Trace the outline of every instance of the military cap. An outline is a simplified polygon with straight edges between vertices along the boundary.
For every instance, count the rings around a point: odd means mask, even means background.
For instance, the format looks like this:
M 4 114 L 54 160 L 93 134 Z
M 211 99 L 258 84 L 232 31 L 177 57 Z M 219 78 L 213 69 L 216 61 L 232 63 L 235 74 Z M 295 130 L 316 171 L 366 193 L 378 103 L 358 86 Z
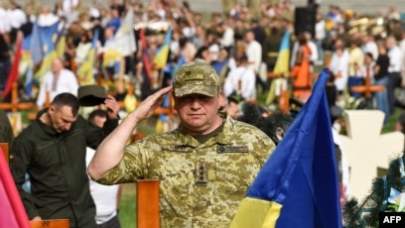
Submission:
M 82 106 L 93 106 L 98 105 L 103 103 L 107 96 L 106 90 L 103 87 L 95 85 L 86 85 L 88 86 L 83 86 L 79 87 L 78 91 L 78 95 L 79 103 Z
M 219 92 L 220 82 L 219 78 L 214 69 L 209 65 L 205 63 L 194 63 L 190 64 L 187 64 L 181 67 L 176 71 L 175 75 L 175 79 L 173 87 L 174 89 L 174 97 L 180 97 L 191 94 L 200 94 L 212 97 L 217 96 Z

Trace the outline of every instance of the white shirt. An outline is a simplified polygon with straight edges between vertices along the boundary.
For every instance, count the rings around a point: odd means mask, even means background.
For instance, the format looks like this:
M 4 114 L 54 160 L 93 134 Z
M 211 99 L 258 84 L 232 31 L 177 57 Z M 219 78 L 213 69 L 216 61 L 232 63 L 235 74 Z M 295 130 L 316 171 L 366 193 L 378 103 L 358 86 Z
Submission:
M 248 60 L 249 63 L 251 67 L 255 72 L 259 72 L 259 70 L 262 60 L 262 48 L 260 44 L 257 41 L 253 40 L 255 41 L 250 42 L 247 47 L 246 49 L 246 53 Z
M 229 27 L 228 26 L 225 30 L 225 31 L 221 40 L 221 45 L 224 47 L 228 47 L 233 45 L 234 41 L 234 32 L 233 28 Z
M 46 13 L 48 14 L 40 14 L 38 18 L 38 25 L 43 26 L 50 26 L 54 24 L 59 21 L 59 19 L 55 14 L 51 13 Z
M 391 73 L 395 72 L 399 72 L 401 71 L 402 55 L 400 50 L 398 46 L 394 46 L 396 47 L 391 48 L 388 53 L 390 64 L 389 69 L 388 67 L 388 72 Z
M 367 53 L 368 52 L 372 54 L 374 60 L 377 60 L 378 56 L 378 48 L 377 44 L 373 41 L 370 41 L 366 43 L 362 48 L 364 53 Z
M 190 38 L 194 36 L 196 32 L 194 27 L 185 27 L 182 29 L 182 33 L 185 37 Z
M 80 64 L 84 62 L 92 46 L 92 43 L 90 42 L 84 43 L 80 42 L 76 50 L 76 54 L 75 59 L 76 63 Z
M 359 76 L 364 78 L 368 77 L 367 76 L 368 73 L 372 80 L 374 78 L 375 72 L 374 73 L 375 64 L 373 63 L 371 64 L 369 66 L 363 65 L 359 72 L 360 74 Z
M 323 20 L 319 21 L 318 21 L 315 26 L 315 38 L 320 41 L 324 39 L 326 36 L 325 21 Z
M 297 41 L 295 43 L 294 41 L 293 47 L 291 52 L 291 56 L 290 65 L 291 68 L 295 66 L 295 64 L 298 52 L 299 44 Z
M 340 78 L 336 78 L 335 81 L 335 85 L 338 91 L 343 91 L 345 88 L 347 83 L 348 75 L 349 55 L 348 51 L 344 50 L 341 56 L 338 56 L 335 51 L 335 53 L 333 53 L 329 67 L 332 72 L 336 75 L 340 74 L 341 76 Z
M 63 3 L 63 10 L 64 12 L 69 13 L 73 11 L 75 7 L 79 4 L 79 0 L 64 0 Z
M 11 21 L 9 16 L 7 12 L 7 11 L 0 7 L 0 33 L 5 33 L 10 31 L 11 29 Z
M 402 58 L 402 73 L 403 71 L 402 75 L 405 75 L 405 39 L 404 37 L 400 43 L 400 47 Z
M 311 53 L 310 54 L 310 58 L 311 62 L 313 62 L 317 61 L 319 57 L 318 52 L 317 46 L 316 45 L 313 41 L 309 41 L 307 44 L 309 49 L 310 49 Z M 296 58 L 297 58 L 299 47 L 300 46 L 298 42 L 295 42 L 293 46 L 290 63 L 291 68 L 292 67 L 294 67 L 297 60 Z
M 256 79 L 255 74 L 253 70 L 245 66 L 240 66 L 230 71 L 229 75 L 228 73 L 228 76 L 225 80 L 224 86 L 224 90 L 225 96 L 229 96 L 230 95 L 235 91 L 241 95 L 245 100 L 249 100 L 257 98 L 256 97 L 256 90 L 255 85 Z
M 316 44 L 312 41 L 309 41 L 308 44 L 308 46 L 311 52 L 310 59 L 312 62 L 316 62 L 318 59 L 319 58 L 318 51 Z
M 42 108 L 46 100 L 46 95 L 48 91 L 49 95 L 49 101 L 52 101 L 55 96 L 61 93 L 67 92 L 72 94 L 76 96 L 77 94 L 79 85 L 76 77 L 71 71 L 66 69 L 62 69 L 58 78 L 56 82 L 56 87 L 52 89 L 55 78 L 52 72 L 49 72 L 44 75 L 41 85 L 37 101 L 37 106 L 41 108 Z
M 12 17 L 12 20 L 10 22 L 12 27 L 15 28 L 20 28 L 25 22 L 26 24 L 27 18 L 24 12 L 20 9 L 16 8 L 17 9 L 9 10 L 8 14 L 11 19 Z
M 104 223 L 108 221 L 112 218 L 117 215 L 117 194 L 119 189 L 119 185 L 103 185 L 98 183 L 94 181 L 89 178 L 90 193 L 95 203 L 96 207 L 96 224 L 100 224 Z M 87 148 L 86 153 L 86 165 L 87 167 L 95 154 L 95 150 L 91 148 Z

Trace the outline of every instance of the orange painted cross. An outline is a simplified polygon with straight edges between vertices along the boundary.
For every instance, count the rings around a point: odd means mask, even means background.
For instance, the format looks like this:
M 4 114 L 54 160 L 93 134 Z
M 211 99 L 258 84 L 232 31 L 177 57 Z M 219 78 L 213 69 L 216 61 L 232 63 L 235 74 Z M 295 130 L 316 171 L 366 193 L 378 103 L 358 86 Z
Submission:
M 290 105 L 289 100 L 290 96 L 288 90 L 283 90 L 279 98 L 279 108 L 281 112 L 285 114 L 289 113 L 290 109 Z
M 36 106 L 34 103 L 30 102 L 19 102 L 17 87 L 17 83 L 15 81 L 12 86 L 11 102 L 9 103 L 3 102 L 5 103 L 0 103 L 0 109 L 5 110 L 11 110 L 11 112 L 15 112 L 25 110 L 33 110 Z
M 360 93 L 365 95 L 366 98 L 371 98 L 372 94 L 374 93 L 381 92 L 384 90 L 384 86 L 378 85 L 373 85 L 371 81 L 371 77 L 369 75 L 365 78 L 365 82 L 364 85 L 358 86 L 353 86 L 351 89 L 352 92 Z

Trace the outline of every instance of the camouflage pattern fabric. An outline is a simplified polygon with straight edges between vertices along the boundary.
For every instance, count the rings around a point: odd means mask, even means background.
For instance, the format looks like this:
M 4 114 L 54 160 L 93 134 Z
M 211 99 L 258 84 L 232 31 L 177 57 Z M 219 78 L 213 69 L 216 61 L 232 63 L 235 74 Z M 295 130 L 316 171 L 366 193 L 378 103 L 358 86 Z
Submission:
M 137 143 L 127 146 L 122 160 L 118 165 L 106 173 L 99 182 L 106 184 L 112 184 L 130 182 L 143 178 L 160 180 L 161 204 L 161 227 L 228 227 L 238 207 L 240 201 L 244 198 L 246 190 L 253 180 L 263 164 L 275 147 L 274 143 L 262 132 L 253 126 L 227 118 L 221 132 L 201 144 L 194 137 L 182 133 L 179 129 L 162 135 L 153 135 Z

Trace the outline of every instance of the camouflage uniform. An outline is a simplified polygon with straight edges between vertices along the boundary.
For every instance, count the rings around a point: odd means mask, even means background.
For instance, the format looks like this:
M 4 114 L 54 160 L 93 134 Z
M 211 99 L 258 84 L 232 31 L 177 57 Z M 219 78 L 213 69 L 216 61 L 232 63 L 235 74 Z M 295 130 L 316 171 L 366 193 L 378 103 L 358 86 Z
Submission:
M 184 133 L 181 128 L 162 135 L 152 135 L 137 143 L 127 146 L 122 160 L 117 166 L 107 172 L 98 182 L 111 184 L 129 182 L 133 182 L 141 178 L 153 179 L 155 178 L 160 180 L 161 227 L 228 227 L 238 207 L 240 201 L 244 198 L 246 190 L 275 146 L 273 142 L 262 132 L 253 126 L 227 118 L 219 130 L 205 141 L 201 143 L 194 137 Z M 205 81 L 197 84 L 209 83 L 204 76 L 199 75 Z M 175 83 L 175 94 L 177 88 Z M 193 83 L 199 80 L 192 80 Z M 177 80 L 182 80 L 180 76 Z

